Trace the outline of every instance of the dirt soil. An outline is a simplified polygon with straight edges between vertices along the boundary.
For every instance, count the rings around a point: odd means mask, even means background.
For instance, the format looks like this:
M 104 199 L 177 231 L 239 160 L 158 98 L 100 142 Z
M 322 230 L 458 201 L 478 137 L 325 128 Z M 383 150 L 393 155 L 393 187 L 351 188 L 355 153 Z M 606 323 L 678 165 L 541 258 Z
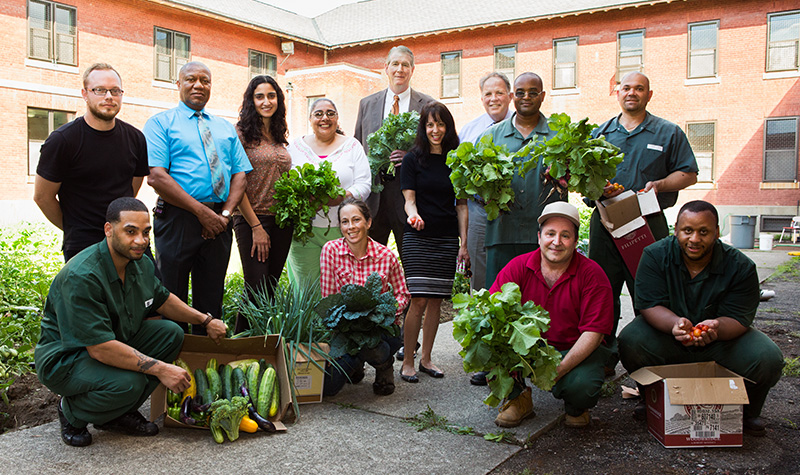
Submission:
M 648 433 L 646 423 L 634 420 L 632 416 L 637 399 L 623 400 L 618 386 L 612 396 L 602 398 L 596 408 L 592 410 L 592 423 L 587 429 L 570 429 L 560 425 L 533 441 L 490 473 L 497 475 L 524 474 L 670 474 L 674 475 L 701 474 L 795 475 L 800 473 L 800 384 L 800 378 L 784 376 L 770 392 L 762 415 L 768 423 L 766 437 L 753 437 L 745 435 L 743 448 L 729 448 L 666 449 Z M 761 287 L 776 291 L 776 297 L 760 304 L 754 326 L 769 336 L 782 350 L 785 358 L 797 358 L 800 354 L 800 276 L 789 276 L 783 278 L 768 280 Z M 625 375 L 617 379 L 618 384 L 635 387 L 635 382 Z

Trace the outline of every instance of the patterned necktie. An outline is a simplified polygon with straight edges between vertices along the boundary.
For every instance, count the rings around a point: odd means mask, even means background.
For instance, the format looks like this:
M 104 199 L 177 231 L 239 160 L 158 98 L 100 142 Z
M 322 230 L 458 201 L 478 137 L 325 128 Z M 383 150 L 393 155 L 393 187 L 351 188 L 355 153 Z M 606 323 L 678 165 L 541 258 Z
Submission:
M 225 180 L 223 169 L 219 159 L 210 129 L 205 119 L 199 110 L 194 113 L 198 120 L 198 127 L 205 152 L 208 161 L 211 174 L 213 193 L 220 199 L 224 201 L 227 195 L 228 186 Z
M 391 115 L 398 115 L 399 113 L 399 96 L 394 94 L 394 98 L 391 111 Z

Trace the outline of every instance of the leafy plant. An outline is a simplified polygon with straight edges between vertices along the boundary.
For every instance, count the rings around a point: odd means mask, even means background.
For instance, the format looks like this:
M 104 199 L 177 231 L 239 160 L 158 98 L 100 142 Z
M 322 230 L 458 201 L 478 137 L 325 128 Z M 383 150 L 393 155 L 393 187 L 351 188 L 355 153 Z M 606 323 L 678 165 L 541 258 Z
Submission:
M 604 185 L 616 175 L 616 166 L 623 161 L 623 155 L 618 147 L 605 140 L 603 136 L 592 138 L 590 132 L 598 126 L 588 123 L 588 117 L 573 123 L 568 115 L 555 113 L 549 117 L 548 124 L 557 133 L 547 141 L 537 143 L 531 154 L 534 158 L 524 163 L 520 170 L 521 177 L 536 167 L 540 159 L 546 167 L 544 180 L 553 184 L 554 189 L 565 196 L 568 191 L 575 191 L 588 198 L 594 200 L 602 197 Z
M 488 290 L 482 289 L 470 296 L 459 294 L 453 298 L 453 305 L 458 312 L 453 322 L 453 335 L 464 349 L 458 353 L 465 359 L 463 364 L 465 372 L 489 371 L 487 378 L 491 394 L 483 402 L 491 406 L 496 406 L 511 393 L 514 383 L 511 373 L 515 372 L 518 378 L 530 378 L 533 384 L 544 390 L 550 390 L 557 375 L 556 369 L 561 359 L 560 352 L 548 344 L 541 336 L 549 327 L 549 315 L 546 310 L 530 301 L 521 304 L 521 293 L 517 284 L 513 282 L 506 282 L 499 291 L 490 295 Z
M 368 157 L 373 177 L 377 177 L 382 172 L 395 177 L 395 166 L 389 157 L 394 150 L 410 150 L 416 138 L 416 132 L 420 117 L 418 112 L 412 111 L 396 115 L 389 115 L 383 122 L 379 129 L 367 137 L 367 141 L 369 153 Z M 376 179 L 377 184 L 372 185 L 372 192 L 376 193 L 382 191 L 383 187 Z
M 474 429 L 471 427 L 462 427 L 450 425 L 448 419 L 444 416 L 436 414 L 428 403 L 427 409 L 415 416 L 406 418 L 406 421 L 412 426 L 416 428 L 418 432 L 426 430 L 439 430 L 459 435 L 474 435 Z
M 346 194 L 338 178 L 332 168 L 331 162 L 323 161 L 318 168 L 312 164 L 306 163 L 286 172 L 276 181 L 274 198 L 277 202 L 268 210 L 275 214 L 276 223 L 279 227 L 284 228 L 289 225 L 294 227 L 293 238 L 304 244 L 313 236 L 312 220 L 320 209 L 327 215 L 329 209 L 328 202 Z
M 327 329 L 332 331 L 330 354 L 335 358 L 348 354 L 355 355 L 363 348 L 373 348 L 379 344 L 383 336 L 396 336 L 400 333 L 398 326 L 394 324 L 398 305 L 390 287 L 386 292 L 382 292 L 383 284 L 379 273 L 374 272 L 368 276 L 365 285 L 349 284 L 342 286 L 340 293 L 330 295 L 324 298 L 317 304 L 316 309 Z
M 800 377 L 800 357 L 791 358 L 787 356 L 784 360 L 785 364 L 782 370 L 782 375 L 786 377 Z
M 488 433 L 483 436 L 485 440 L 497 443 L 503 443 L 516 444 L 516 434 L 513 432 L 504 430 L 498 433 Z
M 515 153 L 511 153 L 505 145 L 501 146 L 495 145 L 491 135 L 485 135 L 474 145 L 470 142 L 463 142 L 456 149 L 449 152 L 446 162 L 451 169 L 450 179 L 453 184 L 457 199 L 466 199 L 478 195 L 484 202 L 488 220 L 496 219 L 502 211 L 507 211 L 515 196 L 511 184 L 517 162 L 528 156 L 532 146 L 527 145 Z

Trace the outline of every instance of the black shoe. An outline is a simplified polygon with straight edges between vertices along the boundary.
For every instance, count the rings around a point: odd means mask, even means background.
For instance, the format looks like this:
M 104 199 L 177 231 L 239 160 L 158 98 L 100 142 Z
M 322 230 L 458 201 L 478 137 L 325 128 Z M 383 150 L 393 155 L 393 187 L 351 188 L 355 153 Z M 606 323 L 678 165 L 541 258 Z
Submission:
M 424 367 L 420 362 L 418 369 L 419 367 L 419 371 L 429 375 L 430 376 L 434 378 L 442 378 L 444 377 L 444 373 L 440 371 L 430 368 Z
M 635 420 L 643 421 L 647 421 L 647 412 L 646 403 L 644 400 L 640 400 L 634 409 L 633 416 Z
M 62 412 L 61 403 L 60 398 L 57 405 L 57 410 L 61 427 L 61 437 L 63 442 L 68 445 L 75 447 L 84 447 L 90 445 L 92 442 L 92 436 L 86 427 L 78 428 L 70 424 Z
M 766 434 L 766 422 L 760 417 L 754 417 L 750 418 L 743 418 L 743 429 L 745 433 L 751 436 L 761 437 Z
M 486 375 L 489 373 L 485 371 L 478 371 L 480 372 L 473 373 L 470 378 L 470 384 L 478 386 L 485 386 L 489 383 L 487 383 Z
M 360 367 L 355 369 L 351 375 L 349 376 L 349 380 L 345 381 L 351 384 L 357 384 L 365 378 L 365 373 L 363 365 Z
M 412 375 L 407 375 L 401 374 L 401 379 L 407 382 L 412 383 L 418 383 L 419 381 L 418 377 L 416 374 Z
M 394 381 L 393 364 L 394 361 L 390 357 L 386 362 L 375 367 L 376 376 L 373 385 L 373 393 L 380 396 L 386 396 L 392 394 L 395 389 Z
M 159 430 L 157 425 L 148 421 L 139 411 L 134 411 L 123 415 L 113 420 L 101 425 L 95 424 L 94 427 L 100 430 L 105 430 L 122 433 L 134 436 L 154 436 L 158 434 Z
M 403 361 L 404 359 L 404 347 L 400 347 L 395 356 L 398 361 Z M 415 351 L 414 358 L 416 358 L 416 351 L 419 350 L 420 346 L 421 346 L 419 342 L 417 342 L 416 345 Z

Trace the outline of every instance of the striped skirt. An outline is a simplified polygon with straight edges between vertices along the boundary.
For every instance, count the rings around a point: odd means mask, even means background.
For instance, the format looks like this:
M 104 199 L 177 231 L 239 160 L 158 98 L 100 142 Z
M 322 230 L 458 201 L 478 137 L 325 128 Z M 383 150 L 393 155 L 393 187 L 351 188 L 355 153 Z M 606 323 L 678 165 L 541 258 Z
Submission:
M 432 298 L 449 298 L 451 294 L 456 267 L 460 240 L 456 237 L 429 237 L 407 232 L 403 234 L 403 248 L 402 263 L 408 287 L 412 297 Z

